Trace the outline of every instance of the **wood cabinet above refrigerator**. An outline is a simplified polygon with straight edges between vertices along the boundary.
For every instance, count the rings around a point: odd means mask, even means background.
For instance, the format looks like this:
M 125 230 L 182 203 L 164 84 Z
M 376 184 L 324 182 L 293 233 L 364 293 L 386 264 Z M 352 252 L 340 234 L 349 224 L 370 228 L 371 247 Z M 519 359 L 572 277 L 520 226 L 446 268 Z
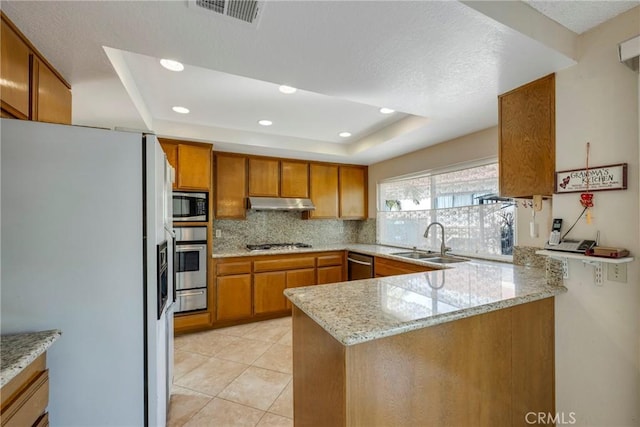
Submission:
M 4 13 L 0 12 L 0 100 L 2 117 L 66 124 L 71 124 L 72 100 L 70 86 L 8 18 Z

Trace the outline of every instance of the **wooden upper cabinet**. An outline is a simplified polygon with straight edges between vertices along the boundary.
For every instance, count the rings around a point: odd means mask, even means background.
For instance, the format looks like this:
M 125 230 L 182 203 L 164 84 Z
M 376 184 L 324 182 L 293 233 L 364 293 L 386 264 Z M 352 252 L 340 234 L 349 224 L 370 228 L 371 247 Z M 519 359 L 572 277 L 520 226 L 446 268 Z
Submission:
M 367 169 L 363 167 L 351 166 L 339 166 L 340 218 L 349 219 L 365 219 L 367 216 Z
M 222 154 L 216 154 L 215 169 L 215 218 L 238 219 L 244 219 L 246 215 L 247 162 L 247 158 L 242 156 Z
M 30 50 L 28 46 L 13 29 L 3 14 L 2 16 L 0 40 L 1 44 L 0 49 L 0 69 L 1 77 L 0 94 L 2 109 L 11 116 L 22 119 L 28 119 L 30 114 L 29 107 L 29 96 L 30 82 L 29 78 L 30 56 Z
M 552 74 L 538 80 L 534 81 L 498 97 L 499 105 L 499 173 L 500 195 L 504 197 L 530 197 L 536 195 L 551 196 L 554 192 L 555 156 L 555 75 Z
M 276 159 L 249 158 L 249 171 L 248 196 L 279 197 L 280 193 L 280 162 Z
M 281 197 L 304 198 L 309 198 L 309 163 L 305 162 L 282 160 L 281 163 Z
M 172 188 L 179 190 L 200 190 L 209 191 L 211 187 L 211 164 L 212 146 L 207 144 L 181 142 L 176 140 L 164 139 L 158 139 L 166 155 L 168 161 L 175 170 L 175 181 Z
M 0 36 L 0 98 L 2 117 L 9 117 L 55 123 L 71 124 L 71 108 L 72 103 L 70 86 L 60 75 L 44 58 L 9 19 L 1 12 Z
M 71 91 L 55 74 L 48 65 L 33 56 L 32 70 L 33 68 L 32 95 L 34 98 L 32 104 L 32 120 L 53 123 L 70 124 L 72 113 Z
M 177 187 L 182 189 L 209 190 L 211 185 L 211 146 L 178 144 L 178 167 L 176 177 Z
M 311 199 L 317 209 L 306 214 L 308 218 L 317 218 L 324 219 L 337 218 L 339 213 L 338 210 L 338 166 L 312 163 L 310 165 L 310 193 Z

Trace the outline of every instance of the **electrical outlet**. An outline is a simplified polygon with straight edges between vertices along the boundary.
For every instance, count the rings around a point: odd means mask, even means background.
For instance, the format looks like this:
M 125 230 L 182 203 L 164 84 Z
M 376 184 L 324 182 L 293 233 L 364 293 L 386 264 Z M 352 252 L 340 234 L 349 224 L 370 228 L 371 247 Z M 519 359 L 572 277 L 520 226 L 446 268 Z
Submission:
M 563 258 L 562 261 L 562 267 L 563 279 L 569 279 L 569 267 L 568 260 L 567 258 Z
M 602 262 L 595 262 L 593 263 L 594 271 L 594 281 L 596 286 L 603 286 L 603 273 Z
M 215 237 L 217 238 L 221 238 L 222 234 L 221 230 L 220 229 L 216 229 L 215 232 Z
M 626 264 L 608 264 L 607 269 L 607 279 L 610 281 L 625 283 L 627 282 L 627 268 Z

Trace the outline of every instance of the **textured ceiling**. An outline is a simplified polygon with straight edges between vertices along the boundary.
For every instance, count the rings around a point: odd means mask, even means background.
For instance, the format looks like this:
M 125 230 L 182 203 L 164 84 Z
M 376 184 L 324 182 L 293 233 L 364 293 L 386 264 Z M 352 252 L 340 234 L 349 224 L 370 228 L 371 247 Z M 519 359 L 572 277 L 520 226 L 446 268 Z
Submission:
M 73 86 L 73 122 L 83 125 L 153 129 L 160 135 L 213 142 L 220 150 L 369 164 L 492 126 L 497 123 L 497 95 L 542 76 L 575 64 L 575 34 L 521 2 L 391 1 L 266 1 L 258 28 L 207 12 L 198 12 L 185 1 L 2 1 L 3 10 Z M 190 70 L 174 76 L 156 65 L 157 58 L 173 58 L 185 63 Z M 299 88 L 298 98 L 285 98 L 264 92 L 284 83 Z M 278 118 L 270 128 L 257 128 L 256 119 L 264 111 Z M 186 117 L 169 112 L 170 105 L 185 105 L 193 111 Z M 345 141 L 334 137 L 337 128 L 355 129 L 353 137 Z M 402 113 L 386 118 L 376 113 L 379 106 L 388 106 Z M 293 111 L 282 107 L 283 102 L 294 104 Z M 584 7 L 574 4 L 577 12 Z
M 640 4 L 639 0 L 631 1 L 602 1 L 568 0 L 540 1 L 536 0 L 523 0 L 529 5 L 550 18 L 576 33 L 580 34 Z

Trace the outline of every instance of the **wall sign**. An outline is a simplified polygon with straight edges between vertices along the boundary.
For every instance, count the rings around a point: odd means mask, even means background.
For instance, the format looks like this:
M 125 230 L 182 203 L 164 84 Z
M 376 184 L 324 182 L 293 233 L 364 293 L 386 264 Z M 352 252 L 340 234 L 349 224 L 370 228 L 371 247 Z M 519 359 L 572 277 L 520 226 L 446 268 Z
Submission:
M 588 191 L 622 190 L 627 188 L 627 163 L 612 165 L 588 168 Z M 556 172 L 555 179 L 555 194 L 565 193 L 582 192 L 587 191 L 587 169 L 577 169 L 573 170 L 561 171 Z

